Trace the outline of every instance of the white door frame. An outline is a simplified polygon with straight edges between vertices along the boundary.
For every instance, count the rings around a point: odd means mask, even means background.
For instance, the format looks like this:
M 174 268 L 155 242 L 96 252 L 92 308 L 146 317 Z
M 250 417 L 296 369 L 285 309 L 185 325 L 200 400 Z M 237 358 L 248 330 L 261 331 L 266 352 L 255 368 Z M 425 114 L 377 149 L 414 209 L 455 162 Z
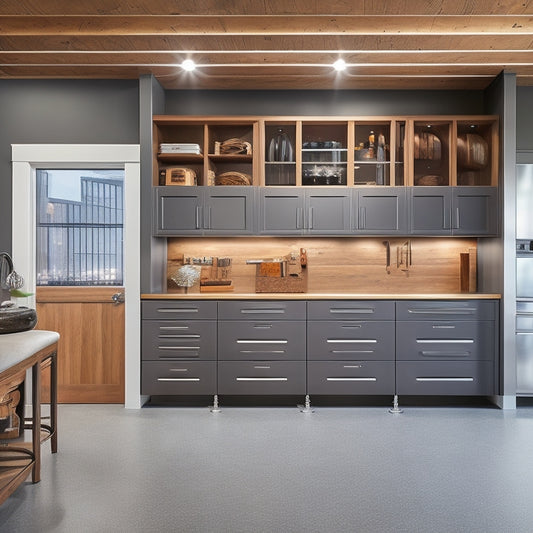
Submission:
M 81 169 L 96 168 L 123 168 L 125 172 L 124 187 L 124 286 L 126 295 L 125 308 L 125 408 L 140 408 L 142 404 L 140 393 L 140 149 L 139 145 L 97 145 L 39 144 L 12 144 L 12 255 L 15 267 L 25 280 L 24 289 L 35 294 L 36 282 L 36 214 L 35 209 L 36 169 L 57 168 Z M 28 298 L 28 305 L 35 306 L 35 296 Z

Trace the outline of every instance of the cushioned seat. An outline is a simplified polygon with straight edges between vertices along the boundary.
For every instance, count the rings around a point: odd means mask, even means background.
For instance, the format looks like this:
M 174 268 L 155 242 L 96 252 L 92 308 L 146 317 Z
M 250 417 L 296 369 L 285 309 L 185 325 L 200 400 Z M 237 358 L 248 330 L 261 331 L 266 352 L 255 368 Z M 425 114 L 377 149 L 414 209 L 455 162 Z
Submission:
M 59 333 L 53 331 L 39 330 L 31 330 L 27 331 L 0 335 L 0 372 L 4 371 L 43 349 L 59 341 Z

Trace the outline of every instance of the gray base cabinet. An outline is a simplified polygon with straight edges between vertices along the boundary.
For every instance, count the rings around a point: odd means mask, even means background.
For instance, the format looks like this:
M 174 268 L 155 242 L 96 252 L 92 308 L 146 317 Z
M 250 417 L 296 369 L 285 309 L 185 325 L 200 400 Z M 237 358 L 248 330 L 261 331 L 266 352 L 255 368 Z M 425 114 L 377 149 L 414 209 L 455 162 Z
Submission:
M 450 301 L 431 302 L 423 301 L 396 302 L 396 369 L 396 389 L 398 395 L 488 395 L 496 393 L 498 330 L 498 309 L 495 301 L 475 301 L 462 302 Z
M 394 361 L 395 345 L 394 302 L 352 301 L 309 301 L 308 306 L 307 356 L 308 360 L 308 394 L 353 395 L 394 394 Z
M 494 300 L 399 301 L 335 300 L 302 301 L 298 300 L 229 300 L 218 301 L 150 300 L 142 302 L 142 394 L 153 395 L 381 395 L 490 395 L 498 394 L 498 346 L 499 302 Z

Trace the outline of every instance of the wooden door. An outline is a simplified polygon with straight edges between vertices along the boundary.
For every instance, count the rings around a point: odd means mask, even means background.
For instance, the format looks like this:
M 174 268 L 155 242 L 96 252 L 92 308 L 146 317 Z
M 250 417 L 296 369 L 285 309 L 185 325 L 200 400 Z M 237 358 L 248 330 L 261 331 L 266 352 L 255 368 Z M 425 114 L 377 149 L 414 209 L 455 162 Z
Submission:
M 123 403 L 125 386 L 125 352 L 124 305 L 113 301 L 111 296 L 124 290 L 120 287 L 36 287 L 37 329 L 58 331 L 61 336 L 57 355 L 58 395 L 58 403 Z

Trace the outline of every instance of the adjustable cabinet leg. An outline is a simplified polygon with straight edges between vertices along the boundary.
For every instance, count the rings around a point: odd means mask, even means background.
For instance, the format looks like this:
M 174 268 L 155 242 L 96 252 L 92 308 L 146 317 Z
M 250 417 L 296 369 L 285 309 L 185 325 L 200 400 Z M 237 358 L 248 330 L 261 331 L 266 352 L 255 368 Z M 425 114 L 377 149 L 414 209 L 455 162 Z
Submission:
M 298 406 L 301 412 L 306 413 L 312 413 L 315 411 L 314 410 L 311 406 L 310 400 L 310 396 L 307 394 L 306 393 L 305 400 L 305 404 L 304 406 L 300 405 Z
M 388 411 L 393 414 L 398 414 L 403 413 L 403 411 L 400 407 L 399 409 L 398 400 L 398 396 L 399 395 L 395 394 L 393 400 L 393 407 Z
M 211 406 L 210 411 L 214 413 L 217 413 L 221 411 L 219 407 L 218 399 L 218 395 L 215 394 L 214 397 L 213 402 L 213 406 Z

